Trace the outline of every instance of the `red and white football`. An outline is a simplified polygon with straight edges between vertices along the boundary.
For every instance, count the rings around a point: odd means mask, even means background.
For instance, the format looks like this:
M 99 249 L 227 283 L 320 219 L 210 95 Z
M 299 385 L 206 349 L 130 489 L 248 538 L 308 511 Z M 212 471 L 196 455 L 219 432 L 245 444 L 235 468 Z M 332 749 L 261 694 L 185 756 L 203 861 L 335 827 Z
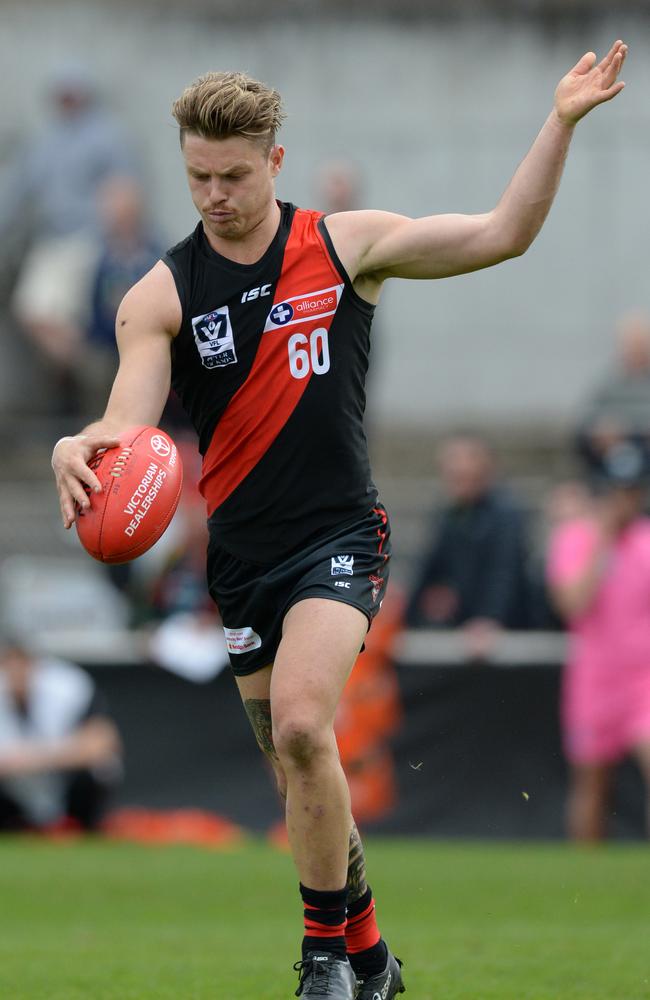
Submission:
M 158 428 L 150 426 L 137 426 L 120 433 L 120 446 L 101 450 L 88 462 L 102 484 L 102 493 L 89 492 L 90 506 L 86 511 L 77 510 L 76 525 L 81 543 L 92 557 L 106 563 L 122 563 L 134 559 L 149 549 L 161 536 L 168 526 L 178 505 L 182 486 L 182 463 L 177 449 L 170 437 Z

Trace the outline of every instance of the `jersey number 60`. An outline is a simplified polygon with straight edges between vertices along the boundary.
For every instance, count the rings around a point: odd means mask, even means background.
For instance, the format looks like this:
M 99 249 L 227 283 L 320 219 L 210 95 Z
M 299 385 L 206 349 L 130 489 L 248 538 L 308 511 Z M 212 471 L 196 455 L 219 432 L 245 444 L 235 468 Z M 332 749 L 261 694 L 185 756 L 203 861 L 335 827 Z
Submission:
M 328 339 L 328 332 L 326 328 L 316 328 L 308 338 L 305 334 L 297 333 L 292 335 L 288 341 L 288 351 L 290 371 L 293 377 L 297 379 L 304 379 L 312 369 L 314 374 L 321 375 L 330 370 L 330 359 Z

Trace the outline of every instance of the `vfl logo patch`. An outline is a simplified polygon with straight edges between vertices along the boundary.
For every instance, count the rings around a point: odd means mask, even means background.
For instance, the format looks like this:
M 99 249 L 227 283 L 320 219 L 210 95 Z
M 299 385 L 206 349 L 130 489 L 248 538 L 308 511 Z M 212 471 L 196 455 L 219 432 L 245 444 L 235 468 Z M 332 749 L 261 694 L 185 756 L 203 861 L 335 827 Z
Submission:
M 344 287 L 343 283 L 322 290 L 293 297 L 280 303 L 274 305 L 270 312 L 265 325 L 264 332 L 299 323 L 312 319 L 321 318 L 335 313 L 339 303 Z
M 331 576 L 348 575 L 353 575 L 354 557 L 346 555 L 332 557 L 331 562 Z
M 201 316 L 192 318 L 192 325 L 195 342 L 201 358 L 202 365 L 208 369 L 220 367 L 237 362 L 233 335 L 228 306 L 223 306 Z

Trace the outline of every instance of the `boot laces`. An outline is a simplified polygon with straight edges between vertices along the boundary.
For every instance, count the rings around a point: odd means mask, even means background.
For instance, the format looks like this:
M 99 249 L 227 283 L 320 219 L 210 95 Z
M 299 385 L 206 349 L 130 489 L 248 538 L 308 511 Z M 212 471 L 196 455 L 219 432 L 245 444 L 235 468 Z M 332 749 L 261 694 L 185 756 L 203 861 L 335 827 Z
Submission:
M 293 967 L 295 971 L 300 972 L 299 986 L 295 993 L 296 997 L 302 994 L 306 981 L 310 975 L 313 977 L 313 981 L 310 985 L 310 996 L 328 996 L 330 980 L 330 976 L 333 966 L 332 961 L 322 962 L 315 958 L 310 958 L 295 963 Z

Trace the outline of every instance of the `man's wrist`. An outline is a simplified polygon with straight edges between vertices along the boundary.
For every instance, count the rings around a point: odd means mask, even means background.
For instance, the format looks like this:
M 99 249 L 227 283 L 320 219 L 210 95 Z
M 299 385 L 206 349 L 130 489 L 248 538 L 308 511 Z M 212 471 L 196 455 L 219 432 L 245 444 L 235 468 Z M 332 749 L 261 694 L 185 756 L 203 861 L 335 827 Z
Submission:
M 562 116 L 555 106 L 554 106 L 550 115 L 549 119 L 556 127 L 565 131 L 568 130 L 572 132 L 574 130 L 578 120 L 569 120 Z
M 58 439 L 55 443 L 52 450 L 53 455 L 60 444 L 70 441 L 76 440 L 84 437 L 83 433 L 82 434 L 74 435 L 64 436 Z

